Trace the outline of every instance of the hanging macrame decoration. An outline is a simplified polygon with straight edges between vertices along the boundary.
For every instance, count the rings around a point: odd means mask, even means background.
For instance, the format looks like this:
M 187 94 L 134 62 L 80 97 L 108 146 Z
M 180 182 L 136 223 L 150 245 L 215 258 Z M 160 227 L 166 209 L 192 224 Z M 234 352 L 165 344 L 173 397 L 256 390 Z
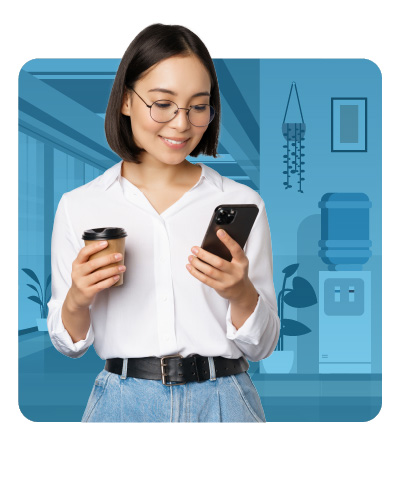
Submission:
M 302 186 L 302 182 L 306 179 L 301 175 L 306 171 L 301 167 L 306 163 L 301 159 L 306 155 L 301 151 L 306 147 L 301 143 L 304 139 L 306 127 L 303 117 L 301 107 L 297 90 L 296 83 L 292 82 L 282 127 L 282 131 L 283 135 L 286 140 L 286 145 L 283 146 L 286 152 L 284 156 L 284 164 L 286 164 L 286 168 L 283 172 L 286 177 L 286 181 L 284 183 L 286 189 L 292 188 L 290 181 L 291 174 L 294 174 L 297 178 L 299 187 L 298 192 L 303 193 Z M 286 121 L 292 93 L 293 91 L 294 86 L 297 99 L 297 104 L 294 104 L 294 100 L 291 101 L 291 114 L 288 115 L 290 122 Z

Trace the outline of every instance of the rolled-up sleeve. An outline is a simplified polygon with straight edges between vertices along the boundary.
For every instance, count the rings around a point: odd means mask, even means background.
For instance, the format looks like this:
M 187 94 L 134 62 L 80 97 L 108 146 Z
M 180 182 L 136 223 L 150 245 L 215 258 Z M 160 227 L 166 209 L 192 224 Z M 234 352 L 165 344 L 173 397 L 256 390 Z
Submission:
M 86 338 L 75 343 L 66 329 L 62 321 L 61 311 L 64 301 L 72 283 L 71 277 L 72 263 L 76 258 L 81 247 L 73 231 L 67 210 L 66 199 L 66 194 L 64 194 L 59 203 L 55 216 L 52 235 L 51 246 L 51 284 L 52 296 L 48 304 L 49 310 L 47 320 L 48 331 L 52 343 L 59 352 L 69 357 L 74 358 L 82 357 L 93 343 L 94 339 L 94 334 L 91 322 Z
M 229 305 L 226 318 L 227 338 L 234 341 L 247 359 L 254 362 L 264 359 L 271 355 L 277 344 L 280 333 L 280 321 L 278 314 L 276 296 L 273 281 L 273 268 L 271 235 L 263 198 L 259 206 L 259 212 L 245 246 L 244 251 L 249 261 L 248 276 L 259 295 L 255 309 L 242 326 L 237 330 L 231 321 L 231 302 Z

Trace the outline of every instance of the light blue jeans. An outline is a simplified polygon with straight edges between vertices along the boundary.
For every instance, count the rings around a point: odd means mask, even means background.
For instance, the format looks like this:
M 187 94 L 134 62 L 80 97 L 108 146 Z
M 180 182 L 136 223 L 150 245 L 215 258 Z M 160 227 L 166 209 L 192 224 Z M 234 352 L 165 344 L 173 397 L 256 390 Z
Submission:
M 162 380 L 154 380 L 126 377 L 126 360 L 123 364 L 123 371 L 121 375 L 111 373 L 103 369 L 97 376 L 84 413 L 81 422 L 266 422 L 261 400 L 248 372 L 216 378 L 213 357 L 209 357 L 209 363 L 211 379 L 203 382 L 190 382 L 182 385 L 170 386 L 163 385 Z

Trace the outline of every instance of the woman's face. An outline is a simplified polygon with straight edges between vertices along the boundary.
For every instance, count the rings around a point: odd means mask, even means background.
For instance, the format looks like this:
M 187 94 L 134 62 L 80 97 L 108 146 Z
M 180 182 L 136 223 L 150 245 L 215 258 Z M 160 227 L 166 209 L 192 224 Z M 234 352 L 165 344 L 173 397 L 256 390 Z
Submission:
M 171 121 L 164 123 L 158 123 L 151 118 L 148 108 L 135 92 L 129 91 L 124 100 L 121 112 L 131 117 L 131 126 L 136 145 L 146 151 L 139 154 L 142 162 L 152 162 L 157 161 L 172 165 L 180 164 L 194 149 L 200 141 L 208 126 L 202 127 L 193 126 L 189 121 L 186 110 L 179 110 L 177 114 Z M 163 99 L 173 101 L 180 107 L 190 108 L 191 105 L 204 104 L 210 104 L 210 99 L 209 95 L 195 96 L 198 92 L 206 92 L 210 94 L 211 88 L 210 76 L 208 71 L 195 55 L 185 57 L 175 56 L 164 60 L 149 69 L 145 75 L 134 84 L 133 88 L 149 106 L 155 101 Z M 177 149 L 177 145 L 170 146 L 164 138 L 178 140 L 178 139 L 187 141 Z M 167 89 L 175 94 L 157 91 L 149 91 L 153 89 Z

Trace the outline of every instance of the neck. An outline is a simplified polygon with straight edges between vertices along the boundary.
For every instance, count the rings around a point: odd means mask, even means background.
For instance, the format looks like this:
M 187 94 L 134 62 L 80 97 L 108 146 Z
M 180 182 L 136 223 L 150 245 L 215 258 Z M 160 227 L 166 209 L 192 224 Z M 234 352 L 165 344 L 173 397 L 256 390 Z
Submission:
M 190 177 L 190 173 L 194 167 L 190 162 L 185 159 L 183 162 L 175 165 L 170 165 L 159 162 L 151 163 L 147 161 L 142 161 L 142 163 L 138 164 L 131 162 L 123 161 L 121 171 L 121 175 L 139 188 L 150 189 L 163 189 L 176 186 L 180 184 L 185 184 Z

